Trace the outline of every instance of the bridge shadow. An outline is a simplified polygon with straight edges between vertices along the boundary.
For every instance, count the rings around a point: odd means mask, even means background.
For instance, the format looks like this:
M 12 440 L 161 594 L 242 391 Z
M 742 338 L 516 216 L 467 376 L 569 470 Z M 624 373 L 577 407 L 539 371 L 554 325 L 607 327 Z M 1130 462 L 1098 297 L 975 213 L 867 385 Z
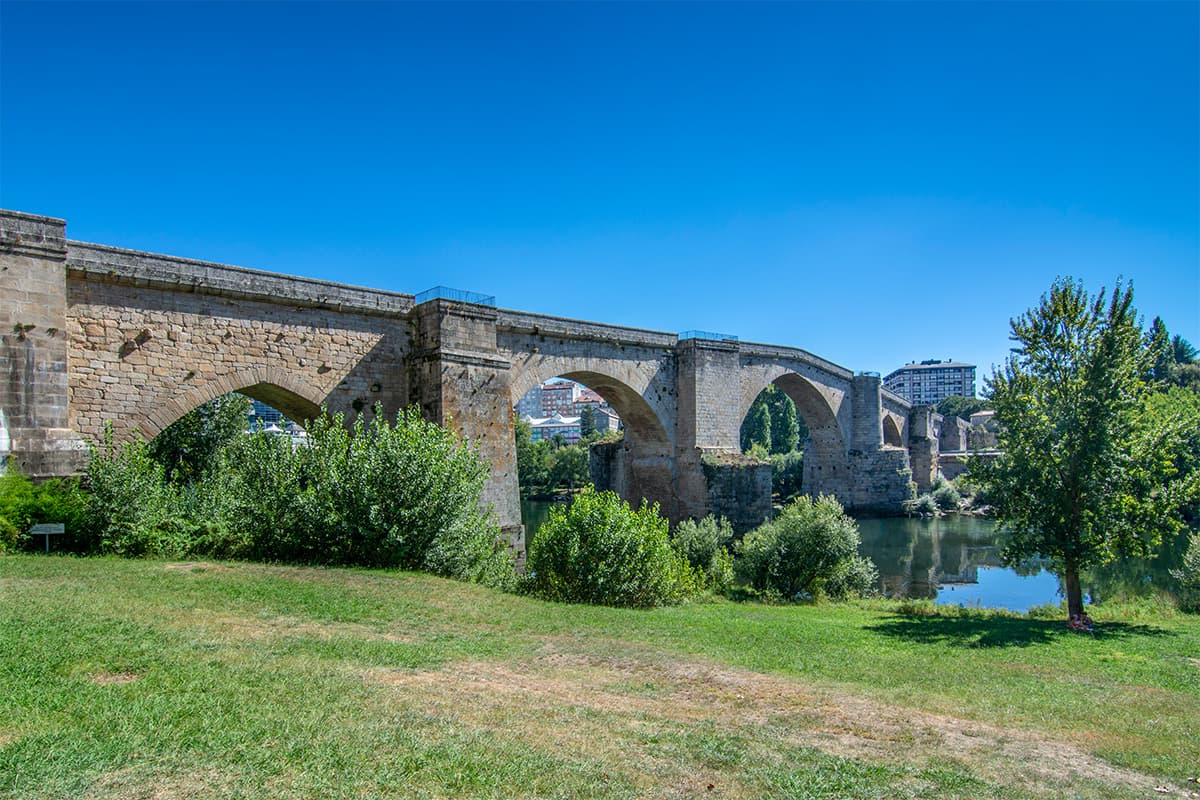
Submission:
M 1092 631 L 1074 631 L 1068 628 L 1065 620 L 1043 620 L 967 611 L 953 616 L 915 616 L 897 615 L 866 629 L 884 636 L 922 644 L 948 644 L 961 647 L 980 648 L 1025 647 L 1049 643 L 1064 639 L 1118 640 L 1138 636 L 1160 637 L 1177 635 L 1172 632 L 1147 625 L 1117 622 L 1098 623 Z

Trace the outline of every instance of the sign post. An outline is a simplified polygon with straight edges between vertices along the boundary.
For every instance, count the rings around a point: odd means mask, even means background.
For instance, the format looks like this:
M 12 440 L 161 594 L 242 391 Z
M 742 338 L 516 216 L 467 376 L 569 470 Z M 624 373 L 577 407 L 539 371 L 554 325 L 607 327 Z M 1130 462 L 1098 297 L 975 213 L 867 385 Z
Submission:
M 65 533 L 65 525 L 62 523 L 48 523 L 33 525 L 29 532 L 32 535 L 43 535 L 45 538 L 45 553 L 49 555 L 49 539 L 50 535 L 60 535 Z

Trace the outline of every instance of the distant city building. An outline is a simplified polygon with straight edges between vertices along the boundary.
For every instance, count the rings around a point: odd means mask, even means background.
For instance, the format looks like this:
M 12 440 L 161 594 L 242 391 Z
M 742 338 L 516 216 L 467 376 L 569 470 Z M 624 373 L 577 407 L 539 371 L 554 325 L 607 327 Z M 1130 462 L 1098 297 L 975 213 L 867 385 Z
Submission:
M 515 407 L 517 415 L 522 418 L 542 416 L 542 410 L 543 396 L 542 387 L 540 384 L 529 391 L 519 399 Z
M 560 436 L 566 444 L 577 444 L 581 438 L 580 417 L 565 417 L 557 414 L 549 417 L 526 417 L 525 421 L 529 424 L 531 431 L 531 441 L 552 440 Z
M 935 405 L 947 397 L 955 395 L 970 397 L 975 397 L 975 365 L 952 361 L 929 360 L 907 365 L 887 375 L 884 381 L 885 388 L 917 405 Z
M 550 417 L 556 414 L 563 415 L 570 415 L 574 410 L 574 404 L 582 387 L 573 381 L 562 380 L 546 382 L 540 386 L 542 398 L 541 410 L 544 417 Z
M 252 407 L 248 421 L 250 430 L 266 429 L 273 424 L 281 428 L 286 422 L 282 413 L 276 409 L 260 401 L 251 399 Z
M 620 430 L 620 418 L 603 397 L 596 392 L 576 382 L 564 379 L 555 379 L 544 383 L 532 389 L 519 399 L 514 407 L 518 418 L 551 418 L 556 415 L 566 418 L 580 417 L 584 408 L 591 407 L 596 413 L 597 429 L 603 432 Z
M 595 418 L 596 430 L 602 433 L 615 432 L 620 429 L 621 422 L 619 417 L 615 412 L 608 408 L 597 408 L 595 412 Z

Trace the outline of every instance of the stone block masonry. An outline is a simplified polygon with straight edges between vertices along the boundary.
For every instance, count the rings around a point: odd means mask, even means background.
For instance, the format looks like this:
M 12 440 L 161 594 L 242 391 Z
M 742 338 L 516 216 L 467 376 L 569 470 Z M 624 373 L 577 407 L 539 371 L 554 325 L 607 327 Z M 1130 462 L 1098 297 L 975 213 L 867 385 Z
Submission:
M 514 402 L 530 387 L 556 375 L 576 379 L 597 391 L 618 411 L 625 425 L 625 441 L 593 450 L 595 481 L 635 503 L 646 497 L 673 520 L 715 513 L 730 517 L 739 529 L 751 528 L 770 512 L 770 469 L 742 461 L 737 451 L 741 421 L 758 391 L 773 382 L 792 397 L 812 433 L 804 462 L 808 491 L 833 493 L 852 509 L 897 510 L 910 474 L 908 442 L 921 441 L 922 464 L 936 458 L 936 443 L 915 435 L 907 403 L 881 393 L 878 379 L 854 373 L 798 348 L 705 339 L 535 314 L 440 298 L 416 304 L 414 296 L 68 240 L 64 220 L 0 210 L 0 456 L 35 477 L 69 474 L 81 467 L 87 441 L 98 439 L 109 424 L 117 441 L 138 435 L 149 438 L 201 403 L 231 391 L 244 392 L 302 421 L 324 406 L 335 412 L 392 413 L 415 403 L 429 420 L 454 428 L 492 468 L 483 499 L 519 551 L 522 547 L 512 415 Z M 883 444 L 886 423 L 892 446 Z

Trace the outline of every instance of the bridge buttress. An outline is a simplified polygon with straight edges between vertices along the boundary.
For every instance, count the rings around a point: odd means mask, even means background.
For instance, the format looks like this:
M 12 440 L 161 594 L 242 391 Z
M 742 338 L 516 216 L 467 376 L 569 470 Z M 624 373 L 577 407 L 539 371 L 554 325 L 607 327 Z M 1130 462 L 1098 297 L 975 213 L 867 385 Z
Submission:
M 709 514 L 726 517 L 738 533 L 757 527 L 771 514 L 771 468 L 742 456 L 740 449 L 740 345 L 737 341 L 698 339 L 680 340 L 677 350 L 676 478 L 677 514 L 673 519 L 701 518 Z
M 86 454 L 81 438 L 69 428 L 66 299 L 66 257 L 65 220 L 8 211 L 0 211 L 0 330 L 0 467 L 7 461 L 29 477 L 40 478 L 73 474 L 80 466 Z
M 413 313 L 414 345 L 411 357 L 413 402 L 419 404 L 426 419 L 454 429 L 477 450 L 491 470 L 480 501 L 483 508 L 491 507 L 498 522 L 523 563 L 525 542 L 521 519 L 509 373 L 510 362 L 498 353 L 495 308 L 439 298 L 417 305 Z

